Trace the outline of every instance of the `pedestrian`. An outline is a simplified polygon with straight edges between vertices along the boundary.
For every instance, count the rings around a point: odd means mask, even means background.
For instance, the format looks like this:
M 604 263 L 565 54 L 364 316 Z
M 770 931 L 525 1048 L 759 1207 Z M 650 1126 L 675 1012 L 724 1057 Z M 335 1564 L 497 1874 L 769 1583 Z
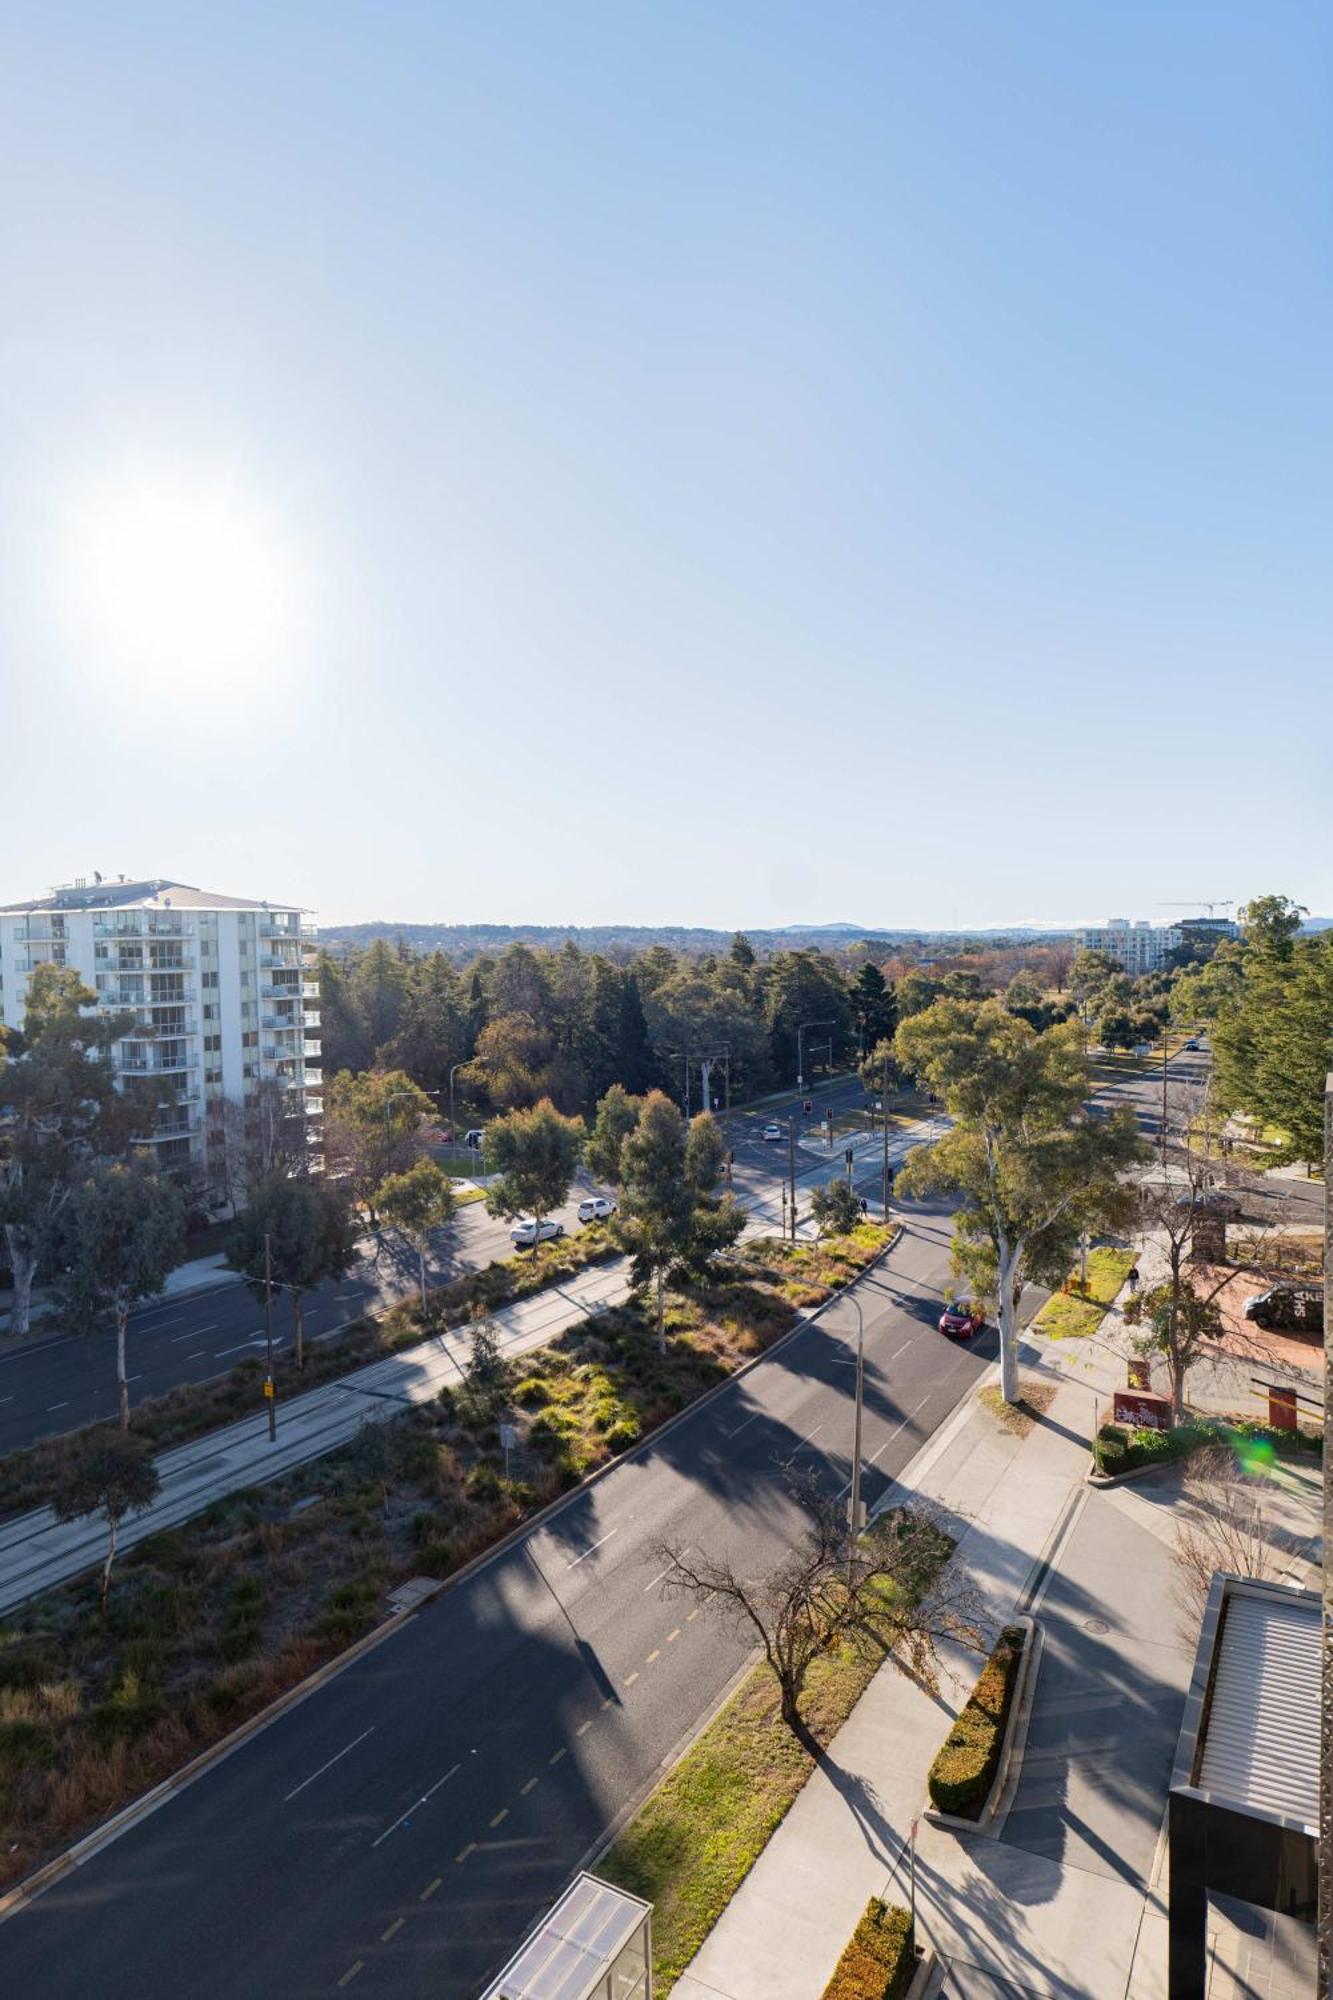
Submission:
M 860 1211 L 863 1217 L 868 1215 L 868 1200 L 863 1196 L 859 1201 Z
M 1128 1284 L 1132 1293 L 1137 1292 L 1140 1281 L 1140 1273 L 1139 1268 L 1136 1263 L 1131 1266 L 1128 1275 Z

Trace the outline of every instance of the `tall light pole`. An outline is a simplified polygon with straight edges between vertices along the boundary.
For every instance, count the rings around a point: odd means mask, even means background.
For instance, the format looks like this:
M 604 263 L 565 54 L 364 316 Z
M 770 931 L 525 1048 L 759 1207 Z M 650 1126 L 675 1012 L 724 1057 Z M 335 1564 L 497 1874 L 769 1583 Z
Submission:
M 448 1088 L 450 1112 L 451 1143 L 456 1147 L 457 1143 L 454 1077 L 460 1068 L 467 1066 L 472 1058 L 461 1060 L 451 1065 L 448 1071 Z
M 1164 1022 L 1163 1031 L 1162 1072 L 1161 1156 L 1164 1169 L 1166 1162 L 1167 1140 L 1167 1103 L 1168 1071 L 1167 1066 L 1168 1032 L 1167 1026 Z
M 272 1308 L 271 1237 L 267 1231 L 264 1238 L 264 1293 L 266 1348 L 266 1369 L 265 1394 L 268 1411 L 269 1442 L 276 1442 L 277 1436 L 276 1413 L 276 1386 L 274 1374 Z
M 805 1080 L 804 1073 L 803 1037 L 806 1032 L 815 1028 L 832 1028 L 836 1025 L 833 1021 L 823 1020 L 800 1024 L 797 1031 L 798 1041 L 798 1063 L 797 1086 L 798 1090 L 803 1089 Z
M 848 1573 L 847 1581 L 849 1594 L 853 1586 L 855 1550 L 860 1529 L 863 1396 L 864 1373 L 863 1350 L 864 1335 L 862 1310 L 859 1299 L 852 1297 L 851 1302 L 855 1307 L 858 1323 L 856 1362 L 853 1456 L 849 1506 Z
M 790 1192 L 790 1231 L 791 1241 L 795 1243 L 797 1235 L 796 1169 L 795 1146 L 795 1137 L 796 1123 L 795 1114 L 791 1114 L 788 1121 L 789 1170 Z
M 881 1107 L 883 1138 L 882 1198 L 883 1221 L 887 1224 L 889 1207 L 890 1177 L 888 1110 L 887 1105 L 890 1057 L 886 1049 L 883 1064 Z

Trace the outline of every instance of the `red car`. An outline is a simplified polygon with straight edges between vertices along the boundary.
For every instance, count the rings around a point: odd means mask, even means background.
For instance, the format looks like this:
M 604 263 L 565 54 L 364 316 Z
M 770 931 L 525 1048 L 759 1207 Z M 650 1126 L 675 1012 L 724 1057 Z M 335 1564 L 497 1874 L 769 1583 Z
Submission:
M 938 1322 L 938 1331 L 951 1336 L 964 1339 L 972 1338 L 985 1328 L 985 1317 L 983 1313 L 963 1302 L 955 1302 L 947 1305 Z

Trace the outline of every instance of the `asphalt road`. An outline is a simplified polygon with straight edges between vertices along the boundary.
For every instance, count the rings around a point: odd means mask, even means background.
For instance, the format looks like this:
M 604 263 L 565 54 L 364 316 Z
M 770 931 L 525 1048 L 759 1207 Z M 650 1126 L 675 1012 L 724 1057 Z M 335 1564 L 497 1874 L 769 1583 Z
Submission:
M 136 1404 L 182 1383 L 201 1384 L 229 1371 L 240 1359 L 262 1357 L 265 1347 L 263 1308 L 245 1285 L 225 1279 L 212 1288 L 144 1306 L 132 1316 L 127 1342 L 132 1402 Z M 0 1355 L 0 1454 L 114 1415 L 117 1408 L 114 1336 L 108 1332 L 42 1337 Z M 365 1255 L 345 1280 L 323 1285 L 305 1297 L 303 1312 L 306 1339 L 332 1338 L 366 1311 L 417 1291 L 416 1259 L 387 1237 L 378 1255 Z M 513 1253 L 506 1223 L 490 1217 L 480 1203 L 464 1206 L 428 1269 L 439 1281 Z M 274 1338 L 279 1351 L 291 1349 L 291 1311 L 284 1294 L 274 1293 Z M 572 1234 L 578 1230 L 577 1197 L 558 1214 Z
M 359 1992 L 451 2000 L 473 1995 L 624 1807 L 643 1793 L 743 1664 L 750 1642 L 716 1614 L 661 1595 L 663 1539 L 765 1566 L 800 1532 L 791 1477 L 808 1472 L 837 1493 L 848 1481 L 857 1303 L 846 1298 L 781 1348 L 526 1536 L 0 1928 L 0 1987 L 15 1994 L 129 1996 L 329 1995 L 354 1982 Z M 948 1217 L 919 1209 L 891 1258 L 856 1289 L 865 1328 L 867 1501 L 903 1466 L 994 1359 L 993 1334 L 966 1348 L 934 1331 L 948 1266 Z

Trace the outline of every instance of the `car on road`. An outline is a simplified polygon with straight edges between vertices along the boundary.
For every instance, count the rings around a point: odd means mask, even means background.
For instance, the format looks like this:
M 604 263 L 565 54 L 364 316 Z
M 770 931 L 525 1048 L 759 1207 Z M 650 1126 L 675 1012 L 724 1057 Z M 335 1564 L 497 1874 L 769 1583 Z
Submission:
M 1243 1309 L 1245 1319 L 1267 1330 L 1323 1335 L 1324 1313 L 1322 1291 L 1316 1287 L 1279 1285 L 1246 1299 Z
M 952 1337 L 968 1339 L 983 1331 L 986 1323 L 984 1313 L 966 1301 L 954 1301 L 947 1305 L 938 1322 L 938 1330 Z
M 1189 1039 L 1183 1045 L 1184 1052 L 1198 1052 L 1200 1048 L 1200 1042 L 1196 1039 Z
M 765 1124 L 762 1137 L 767 1142 L 781 1142 L 787 1135 L 783 1126 L 774 1120 Z
M 615 1213 L 617 1204 L 610 1198 L 600 1195 L 584 1197 L 580 1202 L 577 1211 L 579 1221 L 584 1224 L 606 1219 Z
M 463 1134 L 463 1144 L 470 1149 L 480 1149 L 483 1142 L 484 1134 L 483 1128 L 471 1128 Z
M 539 1233 L 535 1218 L 528 1217 L 517 1219 L 509 1231 L 512 1242 L 519 1248 L 534 1247 L 538 1241 L 558 1240 L 565 1235 L 564 1224 L 546 1217 L 542 1220 Z

